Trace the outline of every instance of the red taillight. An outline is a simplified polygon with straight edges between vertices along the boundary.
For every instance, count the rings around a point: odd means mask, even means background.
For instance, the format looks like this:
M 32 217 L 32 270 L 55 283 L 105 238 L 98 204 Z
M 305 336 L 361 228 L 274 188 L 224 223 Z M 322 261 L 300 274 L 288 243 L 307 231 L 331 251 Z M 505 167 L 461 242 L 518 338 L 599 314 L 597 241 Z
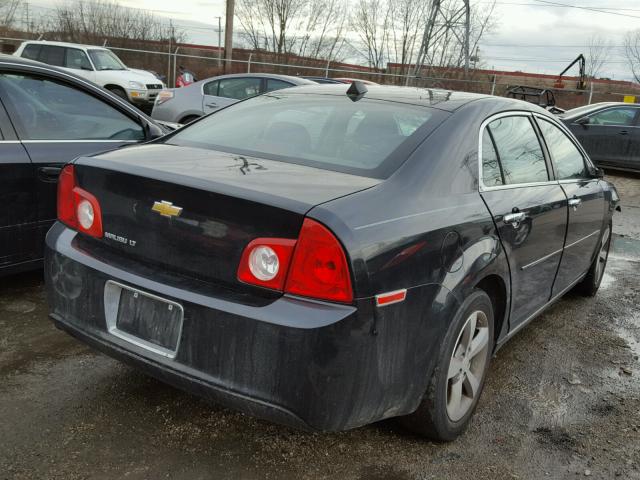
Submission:
M 58 219 L 69 227 L 98 238 L 103 237 L 102 218 L 100 205 L 96 197 L 76 185 L 75 171 L 73 165 L 68 165 L 63 168 L 58 180 L 58 190 L 57 207 Z
M 326 227 L 311 219 L 305 219 L 298 240 L 266 238 L 253 240 L 244 250 L 238 270 L 238 279 L 243 282 L 306 297 L 348 303 L 353 300 L 349 268 L 342 246 L 336 238 Z
M 267 238 L 260 238 L 252 241 L 245 249 L 242 256 L 238 271 L 238 279 L 243 282 L 282 291 L 284 287 L 288 269 L 296 242 L 296 240 L 289 239 Z
M 342 246 L 336 238 L 326 227 L 311 219 L 305 219 L 300 234 L 294 253 L 285 288 L 286 293 L 327 300 L 347 303 L 353 300 L 350 274 L 348 264 Z

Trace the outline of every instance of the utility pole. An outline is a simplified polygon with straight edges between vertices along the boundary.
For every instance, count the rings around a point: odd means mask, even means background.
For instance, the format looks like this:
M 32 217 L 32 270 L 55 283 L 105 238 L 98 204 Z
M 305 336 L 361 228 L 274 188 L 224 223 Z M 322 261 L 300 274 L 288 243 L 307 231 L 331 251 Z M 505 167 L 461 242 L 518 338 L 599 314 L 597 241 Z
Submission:
M 465 66 L 465 76 L 467 76 L 469 72 L 470 62 L 470 29 L 471 19 L 470 0 L 464 0 L 465 16 L 465 27 L 464 44 Z
M 226 15 L 225 38 L 225 44 L 224 48 L 225 52 L 225 73 L 231 73 L 233 41 L 233 26 L 234 14 L 235 0 L 226 0 Z
M 172 72 L 171 66 L 172 60 L 172 46 L 174 35 L 174 28 L 171 19 L 170 22 L 170 32 L 168 56 L 168 60 L 167 81 L 167 87 L 172 87 Z M 173 83 L 174 88 L 176 83 Z M 175 82 L 175 79 L 173 79 L 173 82 Z
M 222 67 L 222 52 L 221 31 L 221 16 L 217 16 L 219 17 L 216 17 L 218 21 L 218 44 L 217 42 L 218 50 L 218 67 Z

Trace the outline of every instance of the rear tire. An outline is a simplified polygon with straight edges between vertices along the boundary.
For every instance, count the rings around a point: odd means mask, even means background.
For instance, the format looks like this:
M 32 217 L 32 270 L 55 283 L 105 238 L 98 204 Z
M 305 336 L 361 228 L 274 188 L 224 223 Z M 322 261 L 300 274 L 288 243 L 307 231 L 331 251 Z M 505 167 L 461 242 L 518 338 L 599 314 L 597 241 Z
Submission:
M 605 271 L 612 239 L 612 222 L 610 222 L 603 233 L 599 242 L 597 255 L 584 279 L 576 286 L 576 290 L 580 293 L 586 296 L 595 296 L 599 289 Z
M 456 314 L 443 340 L 436 365 L 425 394 L 421 403 L 415 412 L 399 419 L 406 428 L 418 434 L 437 441 L 452 441 L 464 432 L 476 407 L 482 391 L 492 355 L 494 342 L 494 314 L 491 300 L 483 290 L 475 290 L 463 303 Z

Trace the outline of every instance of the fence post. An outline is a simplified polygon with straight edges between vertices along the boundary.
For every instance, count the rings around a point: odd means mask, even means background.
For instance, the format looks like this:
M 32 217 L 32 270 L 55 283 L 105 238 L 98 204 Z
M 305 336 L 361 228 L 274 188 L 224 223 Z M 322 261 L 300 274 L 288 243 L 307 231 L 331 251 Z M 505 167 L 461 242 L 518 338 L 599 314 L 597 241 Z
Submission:
M 250 53 L 249 55 L 247 67 L 247 73 L 250 73 L 251 66 L 251 62 L 252 56 L 253 53 Z
M 328 60 L 326 66 L 325 73 L 325 77 L 329 77 L 329 70 L 330 60 Z
M 176 76 L 176 70 L 177 58 L 177 54 L 180 48 L 181 47 L 177 47 L 175 50 L 173 57 L 173 81 L 175 82 Z M 174 83 L 174 88 L 175 86 L 175 84 Z
M 494 74 L 493 78 L 491 90 L 491 95 L 493 96 L 495 93 L 496 82 L 497 76 L 495 75 Z
M 589 95 L 588 102 L 589 106 L 592 102 L 593 94 L 593 79 L 590 83 L 590 90 Z

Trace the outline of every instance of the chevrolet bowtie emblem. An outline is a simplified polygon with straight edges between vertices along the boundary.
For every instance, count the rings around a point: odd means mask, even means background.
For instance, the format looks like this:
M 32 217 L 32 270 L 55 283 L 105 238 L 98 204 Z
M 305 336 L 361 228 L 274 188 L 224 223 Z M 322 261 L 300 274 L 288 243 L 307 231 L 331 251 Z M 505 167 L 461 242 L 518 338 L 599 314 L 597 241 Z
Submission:
M 157 201 L 153 203 L 152 211 L 156 212 L 163 216 L 168 218 L 180 216 L 182 212 L 183 208 L 174 206 L 171 202 L 163 201 L 159 202 Z

